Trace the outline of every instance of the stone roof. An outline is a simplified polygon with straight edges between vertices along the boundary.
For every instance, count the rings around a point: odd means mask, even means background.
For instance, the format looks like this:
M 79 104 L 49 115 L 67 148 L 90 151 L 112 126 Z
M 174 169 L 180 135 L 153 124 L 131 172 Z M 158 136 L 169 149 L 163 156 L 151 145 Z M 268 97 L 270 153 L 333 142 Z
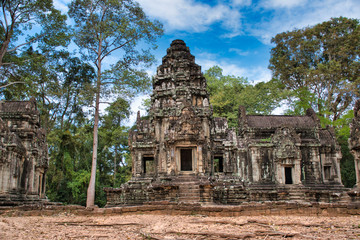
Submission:
M 276 128 L 284 126 L 287 126 L 297 128 L 311 128 L 316 126 L 316 124 L 311 116 L 298 116 L 276 115 L 247 115 L 246 118 L 248 126 L 254 128 Z
M 320 129 L 319 132 L 319 136 L 320 142 L 322 145 L 326 145 L 330 143 L 334 143 L 334 137 L 331 132 L 327 129 Z
M 178 40 L 176 40 L 172 41 L 170 48 L 167 49 L 167 55 L 163 57 L 163 64 L 167 64 L 165 63 L 172 60 L 171 59 L 175 60 L 186 59 L 186 60 L 192 62 L 190 63 L 195 63 L 195 57 L 190 53 L 189 46 L 188 48 L 183 40 L 176 39 Z
M 31 101 L 0 101 L 0 114 L 1 112 L 12 113 L 16 113 L 33 112 L 38 113 L 38 112 L 36 108 L 36 103 L 34 99 L 29 100 Z

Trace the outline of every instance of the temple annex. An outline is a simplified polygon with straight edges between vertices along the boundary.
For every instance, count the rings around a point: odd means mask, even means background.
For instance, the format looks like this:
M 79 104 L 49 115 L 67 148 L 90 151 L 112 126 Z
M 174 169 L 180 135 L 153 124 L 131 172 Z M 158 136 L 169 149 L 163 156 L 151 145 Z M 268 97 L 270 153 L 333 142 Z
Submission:
M 340 167 L 341 152 L 332 127 L 322 128 L 314 110 L 310 109 L 302 116 L 258 115 L 248 115 L 244 107 L 239 106 L 237 128 L 229 128 L 226 119 L 213 116 L 205 79 L 201 72 L 201 67 L 195 63 L 195 58 L 182 40 L 174 40 L 163 58 L 153 82 L 153 89 L 149 119 L 142 119 L 138 113 L 136 129 L 129 133 L 129 142 L 132 158 L 132 177 L 130 181 L 119 188 L 106 188 L 108 201 L 107 206 L 143 204 L 149 202 L 160 201 L 194 203 L 240 204 L 251 201 L 302 201 L 335 202 L 348 201 L 349 197 L 341 182 Z M 353 148 L 358 150 L 358 144 Z
M 18 205 L 26 203 L 32 204 L 45 199 L 45 176 L 48 165 L 48 152 L 45 134 L 45 130 L 40 127 L 39 112 L 37 109 L 35 99 L 28 101 L 0 101 L 0 205 Z

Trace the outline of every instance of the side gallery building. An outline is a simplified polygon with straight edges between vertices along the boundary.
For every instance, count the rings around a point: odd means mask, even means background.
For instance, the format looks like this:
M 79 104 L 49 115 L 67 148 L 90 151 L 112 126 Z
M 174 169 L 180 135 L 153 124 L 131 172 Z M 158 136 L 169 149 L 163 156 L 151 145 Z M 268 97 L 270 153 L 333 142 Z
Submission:
M 310 109 L 302 116 L 264 115 L 248 115 L 244 107 L 240 106 L 238 113 L 238 123 L 236 128 L 229 128 L 226 118 L 214 117 L 206 88 L 206 80 L 201 71 L 201 67 L 195 63 L 195 58 L 182 40 L 174 40 L 163 58 L 153 82 L 153 90 L 149 119 L 142 119 L 138 113 L 136 128 L 128 135 L 132 158 L 132 177 L 130 181 L 119 188 L 106 188 L 108 199 L 108 206 L 141 204 L 154 201 L 233 204 L 251 201 L 283 201 L 288 200 L 333 202 L 344 201 L 349 197 L 341 182 L 340 167 L 341 152 L 332 127 L 322 128 L 314 110 Z
M 31 204 L 46 201 L 45 191 L 46 181 L 46 173 L 48 166 L 48 151 L 45 134 L 45 130 L 40 125 L 40 115 L 34 98 L 29 101 L 0 101 L 0 206 L 19 205 L 26 203 Z

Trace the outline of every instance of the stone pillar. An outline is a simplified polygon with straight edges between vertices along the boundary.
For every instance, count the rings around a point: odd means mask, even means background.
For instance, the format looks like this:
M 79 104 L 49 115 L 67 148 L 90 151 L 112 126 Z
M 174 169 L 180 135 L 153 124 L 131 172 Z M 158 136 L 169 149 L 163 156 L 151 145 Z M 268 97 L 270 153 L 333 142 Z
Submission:
M 350 132 L 349 146 L 352 154 L 354 155 L 354 159 L 356 175 L 356 187 L 360 189 L 360 99 L 358 99 L 355 104 L 354 109 L 354 117 L 352 122 L 350 126 L 351 131 Z
M 196 164 L 197 166 L 195 170 L 195 173 L 203 173 L 203 156 L 202 145 L 201 145 L 197 147 L 197 150 L 198 154 L 196 160 L 197 158 L 197 164 Z
M 356 177 L 356 184 L 355 186 L 359 188 L 360 188 L 360 151 L 358 151 L 352 150 L 351 153 L 353 154 L 354 158 L 355 169 Z

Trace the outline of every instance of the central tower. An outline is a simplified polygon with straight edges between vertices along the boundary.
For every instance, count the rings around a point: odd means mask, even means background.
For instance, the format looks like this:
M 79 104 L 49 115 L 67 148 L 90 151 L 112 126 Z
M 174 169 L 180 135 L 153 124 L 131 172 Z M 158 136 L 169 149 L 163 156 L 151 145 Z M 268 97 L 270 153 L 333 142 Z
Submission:
M 133 168 L 133 176 L 170 176 L 185 174 L 192 174 L 203 175 L 210 173 L 211 165 L 209 159 L 211 159 L 210 146 L 210 119 L 212 114 L 209 106 L 208 93 L 206 90 L 206 81 L 201 72 L 201 67 L 195 63 L 195 57 L 190 53 L 189 49 L 182 40 L 174 40 L 171 44 L 162 60 L 162 64 L 157 69 L 157 73 L 154 78 L 153 87 L 153 93 L 151 99 L 150 120 L 140 120 L 139 115 L 137 122 L 138 127 L 137 132 L 132 132 L 133 140 L 130 144 L 133 156 L 137 156 L 138 162 L 137 166 Z M 145 135 L 154 137 L 146 140 L 145 145 Z M 144 139 L 143 144 L 138 144 L 139 139 Z M 134 141 L 138 143 L 133 145 Z

